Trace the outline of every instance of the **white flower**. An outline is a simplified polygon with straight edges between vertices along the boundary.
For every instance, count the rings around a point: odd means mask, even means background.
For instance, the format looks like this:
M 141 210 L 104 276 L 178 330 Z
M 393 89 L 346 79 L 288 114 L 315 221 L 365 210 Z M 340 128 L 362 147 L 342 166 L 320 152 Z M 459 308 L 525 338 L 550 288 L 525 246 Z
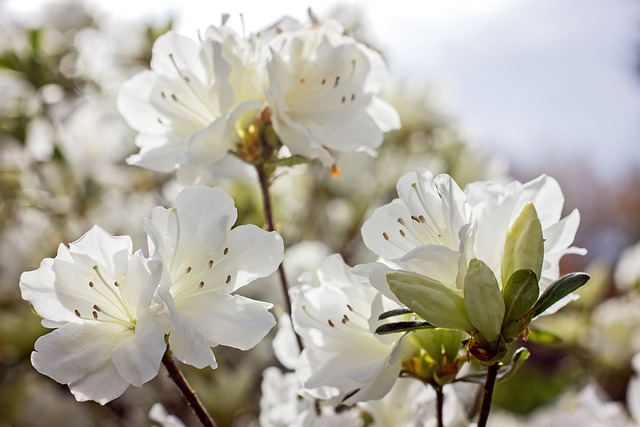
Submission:
M 625 249 L 621 254 L 614 273 L 616 287 L 621 290 L 630 290 L 640 285 L 640 242 L 632 246 Z
M 292 318 L 295 330 L 302 338 L 305 345 L 296 372 L 307 390 L 315 397 L 339 401 L 348 394 L 357 390 L 346 403 L 380 398 L 388 392 L 400 373 L 402 361 L 411 351 L 408 341 L 400 338 L 398 334 L 384 335 L 375 335 L 378 315 L 391 308 L 391 302 L 386 300 L 370 285 L 365 277 L 354 275 L 339 255 L 331 255 L 321 266 L 318 271 L 319 284 L 304 284 L 292 307 Z
M 540 281 L 541 291 L 559 276 L 559 259 L 567 253 L 583 254 L 587 251 L 571 246 L 579 222 L 579 212 L 575 210 L 565 218 L 560 219 L 564 198 L 556 181 L 544 175 L 525 184 L 515 181 L 505 186 L 489 182 L 471 183 L 463 192 L 449 176 L 444 174 L 435 177 L 423 168 L 404 175 L 398 182 L 398 199 L 377 209 L 362 227 L 363 240 L 366 246 L 383 259 L 395 262 L 402 268 L 425 275 L 453 288 L 462 289 L 464 277 L 470 260 L 476 258 L 488 265 L 501 285 L 501 268 L 507 232 L 527 203 L 533 203 L 541 223 L 544 242 L 544 259 Z
M 245 39 L 227 26 L 209 27 L 201 40 L 197 42 L 170 32 L 159 38 L 154 45 L 150 71 L 141 72 L 125 83 L 118 99 L 119 110 L 131 126 L 140 133 L 136 140 L 141 152 L 129 158 L 130 163 L 161 172 L 185 169 L 184 177 L 193 177 L 200 170 L 232 161 L 228 154 L 236 149 L 236 145 L 255 133 L 257 120 L 266 125 L 271 123 L 281 142 L 293 153 L 320 160 L 327 166 L 335 164 L 333 152 L 365 151 L 372 152 L 381 144 L 383 132 L 400 127 L 398 114 L 391 106 L 377 97 L 385 72 L 384 63 L 378 54 L 343 34 L 343 28 L 333 20 L 323 24 L 303 25 L 291 19 L 282 19 L 263 31 Z
M 33 366 L 40 372 L 63 384 L 67 384 L 78 401 L 91 400 L 104 404 L 120 396 L 130 384 L 140 386 L 155 377 L 158 372 L 161 359 L 166 347 L 164 339 L 168 319 L 158 313 L 161 307 L 151 301 L 161 276 L 162 269 L 159 262 L 145 260 L 139 250 L 133 255 L 131 239 L 126 236 L 113 236 L 96 226 L 67 248 L 61 244 L 56 258 L 43 260 L 39 269 L 23 273 L 20 282 L 22 297 L 32 303 L 36 312 L 43 317 L 43 326 L 57 329 L 37 340 L 31 359 Z
M 141 149 L 140 153 L 129 158 L 129 163 L 164 172 L 171 172 L 184 161 L 189 143 L 199 145 L 206 141 L 207 163 L 212 164 L 222 160 L 233 146 L 235 129 L 227 126 L 228 114 L 239 114 L 244 111 L 245 105 L 238 112 L 231 109 L 236 106 L 233 90 L 229 82 L 230 65 L 224 57 L 220 41 L 207 39 L 199 43 L 171 31 L 158 38 L 153 47 L 151 70 L 139 73 L 125 83 L 120 92 L 118 100 L 118 109 L 131 126 L 140 133 L 135 142 Z
M 156 207 L 143 224 L 148 234 L 151 259 L 162 259 L 165 270 L 158 293 L 167 306 L 172 320 L 169 343 L 176 357 L 185 363 L 201 368 L 208 365 L 215 368 L 217 364 L 211 348 L 220 344 L 246 350 L 256 345 L 275 324 L 275 318 L 268 311 L 272 304 L 252 300 L 232 293 L 258 278 L 266 277 L 275 271 L 283 258 L 283 241 L 277 233 L 265 231 L 253 225 L 244 225 L 231 229 L 237 216 L 233 200 L 223 189 L 200 186 L 186 187 L 177 197 L 174 208 Z
M 373 152 L 381 144 L 384 132 L 400 127 L 399 117 L 394 108 L 376 96 L 385 75 L 385 65 L 377 53 L 344 34 L 344 28 L 336 21 L 330 20 L 324 23 L 303 27 L 275 38 L 270 45 L 272 57 L 267 66 L 269 81 L 266 96 L 272 115 L 273 126 L 281 140 L 293 153 L 320 160 L 328 167 L 336 162 L 332 152 L 366 151 Z
M 158 423 L 162 427 L 185 427 L 185 425 L 178 417 L 169 414 L 163 405 L 159 403 L 155 403 L 151 408 L 149 412 L 149 418 L 154 421 Z

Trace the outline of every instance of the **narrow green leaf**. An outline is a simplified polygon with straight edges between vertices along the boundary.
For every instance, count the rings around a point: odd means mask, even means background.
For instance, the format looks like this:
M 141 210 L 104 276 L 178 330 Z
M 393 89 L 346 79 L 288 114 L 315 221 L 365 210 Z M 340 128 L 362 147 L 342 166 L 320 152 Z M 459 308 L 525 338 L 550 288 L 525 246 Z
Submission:
M 467 331 L 472 331 L 476 329 L 467 318 L 464 299 L 454 290 L 437 281 L 416 273 L 396 271 L 386 275 L 391 290 L 401 302 L 411 309 L 419 316 L 434 326 Z
M 524 347 L 522 347 L 515 351 L 512 357 L 511 362 L 507 367 L 508 369 L 504 372 L 499 372 L 497 380 L 500 381 L 506 381 L 510 379 L 531 355 L 528 349 Z
M 506 283 L 513 273 L 519 270 L 532 270 L 538 279 L 540 278 L 544 254 L 544 243 L 541 224 L 534 206 L 530 201 L 525 205 L 520 213 L 511 226 L 505 237 L 503 257 L 501 263 L 501 274 L 502 284 Z
M 474 258 L 470 261 L 468 270 L 464 280 L 464 301 L 468 318 L 475 327 L 484 337 L 489 342 L 493 342 L 497 340 L 500 335 L 501 327 L 505 312 L 505 304 L 496 278 L 492 270 L 482 261 Z
M 533 342 L 545 344 L 553 344 L 562 342 L 562 339 L 558 336 L 548 331 L 544 331 L 534 328 L 529 329 L 528 340 Z
M 558 301 L 584 285 L 590 278 L 588 274 L 584 273 L 570 273 L 560 278 L 551 284 L 545 291 L 536 303 L 531 310 L 531 318 L 535 317 L 541 314 Z
M 414 312 L 410 309 L 408 308 L 400 308 L 396 309 L 390 310 L 379 315 L 378 320 L 383 320 L 388 318 L 397 316 L 401 315 L 410 314 Z
M 404 321 L 384 324 L 378 327 L 375 332 L 377 334 L 385 334 L 402 332 L 406 332 L 415 330 L 422 329 L 434 328 L 434 326 L 423 320 L 416 321 Z

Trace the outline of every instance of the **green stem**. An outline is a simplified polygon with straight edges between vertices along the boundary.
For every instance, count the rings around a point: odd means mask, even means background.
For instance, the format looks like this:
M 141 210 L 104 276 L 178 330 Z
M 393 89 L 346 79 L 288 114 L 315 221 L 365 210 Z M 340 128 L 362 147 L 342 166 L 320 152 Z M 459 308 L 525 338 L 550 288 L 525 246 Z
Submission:
M 434 387 L 436 392 L 436 401 L 437 427 L 444 427 L 443 417 L 444 399 L 443 386 Z
M 275 227 L 271 202 L 271 198 L 269 190 L 270 186 L 269 178 L 262 165 L 256 165 L 263 201 L 263 208 L 268 231 L 275 231 Z M 285 311 L 291 318 L 291 309 L 292 305 L 288 290 L 289 289 L 284 267 L 284 261 L 279 265 L 278 270 L 285 306 Z M 296 333 L 296 339 L 300 350 L 304 349 L 300 338 Z
M 500 363 L 495 363 L 487 367 L 487 374 L 483 393 L 483 397 L 481 406 L 480 415 L 478 420 L 477 427 L 484 427 L 486 426 L 491 408 L 493 393 L 498 371 L 499 371 Z
M 204 427 L 217 427 L 217 426 L 201 402 L 193 389 L 189 384 L 175 362 L 171 354 L 171 349 L 168 347 L 162 359 L 162 363 L 166 368 L 170 377 L 178 387 L 199 420 Z

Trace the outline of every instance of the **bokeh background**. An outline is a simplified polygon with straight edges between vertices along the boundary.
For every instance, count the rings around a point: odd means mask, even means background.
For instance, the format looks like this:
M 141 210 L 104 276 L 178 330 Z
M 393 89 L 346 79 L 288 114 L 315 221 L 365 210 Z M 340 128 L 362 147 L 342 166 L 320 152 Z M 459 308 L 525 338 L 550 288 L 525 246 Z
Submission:
M 351 1 L 347 2 L 235 1 L 231 4 L 206 1 L 46 1 L 0 0 L 0 426 L 152 425 L 146 414 L 153 403 L 160 402 L 188 423 L 193 420 L 164 374 L 142 389 L 133 389 L 105 407 L 92 403 L 78 404 L 64 387 L 37 373 L 28 362 L 33 343 L 45 330 L 20 296 L 18 283 L 21 272 L 37 268 L 42 258 L 55 256 L 57 245 L 73 241 L 97 223 L 113 234 L 131 234 L 135 247 L 146 247 L 141 222 L 154 205 L 171 205 L 178 188 L 173 177 L 126 166 L 125 157 L 135 152 L 134 134 L 119 116 L 115 104 L 118 88 L 129 77 L 148 66 L 154 38 L 172 28 L 191 38 L 229 12 L 234 28 L 249 34 L 285 15 L 307 20 L 307 6 L 319 17 L 337 17 L 354 37 L 381 51 L 389 66 L 390 79 L 384 95 L 400 112 L 404 129 L 390 134 L 376 159 L 356 154 L 340 158 L 341 176 L 335 179 L 316 164 L 283 171 L 274 188 L 277 220 L 288 247 L 290 277 L 315 266 L 325 253 L 340 252 L 350 264 L 372 260 L 360 240 L 360 226 L 374 208 L 394 198 L 396 178 L 417 166 L 451 174 L 462 185 L 480 179 L 527 181 L 545 172 L 559 180 L 566 197 L 565 214 L 578 207 L 582 218 L 575 245 L 588 248 L 588 256 L 563 259 L 564 271 L 588 270 L 593 278 L 580 301 L 539 323 L 539 328 L 554 332 L 555 338 L 545 344 L 526 343 L 534 355 L 514 379 L 497 387 L 497 403 L 505 412 L 527 418 L 592 383 L 604 401 L 616 402 L 625 413 L 627 384 L 633 373 L 630 359 L 640 351 L 640 299 L 636 293 L 640 276 L 640 253 L 628 249 L 640 240 L 640 2 L 628 0 L 421 1 Z M 185 370 L 221 425 L 256 425 L 262 368 L 276 363 L 268 340 L 249 353 L 217 349 L 221 367 L 215 371 Z M 237 201 L 241 223 L 263 223 L 256 182 L 249 178 L 214 183 L 226 187 Z M 266 280 L 246 290 L 250 295 L 279 303 L 278 287 Z

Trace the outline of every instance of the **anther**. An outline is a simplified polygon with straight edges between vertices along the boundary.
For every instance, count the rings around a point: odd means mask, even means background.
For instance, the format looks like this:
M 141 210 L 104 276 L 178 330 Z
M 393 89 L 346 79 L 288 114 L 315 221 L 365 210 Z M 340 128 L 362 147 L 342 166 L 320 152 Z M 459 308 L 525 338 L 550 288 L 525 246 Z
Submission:
M 334 86 L 333 86 L 334 88 L 338 86 L 340 78 L 340 76 L 336 76 L 335 83 L 334 81 Z
M 348 310 L 353 311 L 353 309 L 349 304 L 345 305 L 347 306 Z
M 188 268 L 187 266 L 186 273 L 190 273 L 192 269 L 193 268 L 189 266 Z
M 94 287 L 94 283 L 91 281 L 90 280 L 88 284 L 89 286 L 89 287 L 93 288 Z
M 95 305 L 93 305 L 93 309 L 98 312 L 101 312 L 102 311 L 99 306 Z
M 98 320 L 98 313 L 97 311 L 93 311 L 92 314 L 93 314 L 93 318 L 96 320 Z
M 305 79 L 304 78 L 300 78 L 300 83 L 304 84 L 305 83 Z
M 341 103 L 345 103 L 346 99 L 344 96 L 341 98 Z
M 76 316 L 80 318 L 81 316 L 81 312 L 80 314 L 79 310 L 75 309 L 74 312 Z
M 322 85 L 325 85 L 326 83 L 326 79 L 323 78 L 321 82 Z
M 227 275 L 225 282 L 226 283 L 228 284 L 231 280 L 231 275 Z
M 354 101 L 356 96 L 354 92 L 351 96 L 350 100 L 353 101 Z
M 418 217 L 414 215 L 412 215 L 411 218 L 413 220 L 419 223 L 420 223 L 420 221 Z
M 334 324 L 329 318 L 328 322 L 329 326 L 334 327 L 336 326 Z
M 178 99 L 176 95 L 175 94 L 171 94 L 171 97 L 174 102 L 178 102 Z
M 389 237 L 386 232 L 381 233 L 383 234 L 383 238 L 388 241 L 389 239 Z
M 397 222 L 404 226 L 405 225 L 406 225 L 405 221 L 401 218 L 399 218 L 398 217 Z
M 203 288 L 205 283 L 204 281 L 200 281 L 199 286 L 199 288 Z
M 344 325 L 345 324 L 350 320 L 347 315 L 343 315 L 343 317 L 341 321 Z
M 227 255 L 227 254 L 229 250 L 229 248 L 227 247 L 225 247 L 223 253 L 223 255 Z
M 426 220 L 424 216 L 422 215 L 419 216 L 419 221 L 422 223 L 426 223 Z
M 166 95 L 164 91 L 161 91 L 161 97 L 164 99 L 166 99 Z
M 214 262 L 213 260 L 209 260 L 208 264 L 209 268 L 213 268 L 212 267 L 214 263 Z
M 404 231 L 403 230 L 399 230 L 400 235 L 403 237 L 407 236 L 406 235 Z

